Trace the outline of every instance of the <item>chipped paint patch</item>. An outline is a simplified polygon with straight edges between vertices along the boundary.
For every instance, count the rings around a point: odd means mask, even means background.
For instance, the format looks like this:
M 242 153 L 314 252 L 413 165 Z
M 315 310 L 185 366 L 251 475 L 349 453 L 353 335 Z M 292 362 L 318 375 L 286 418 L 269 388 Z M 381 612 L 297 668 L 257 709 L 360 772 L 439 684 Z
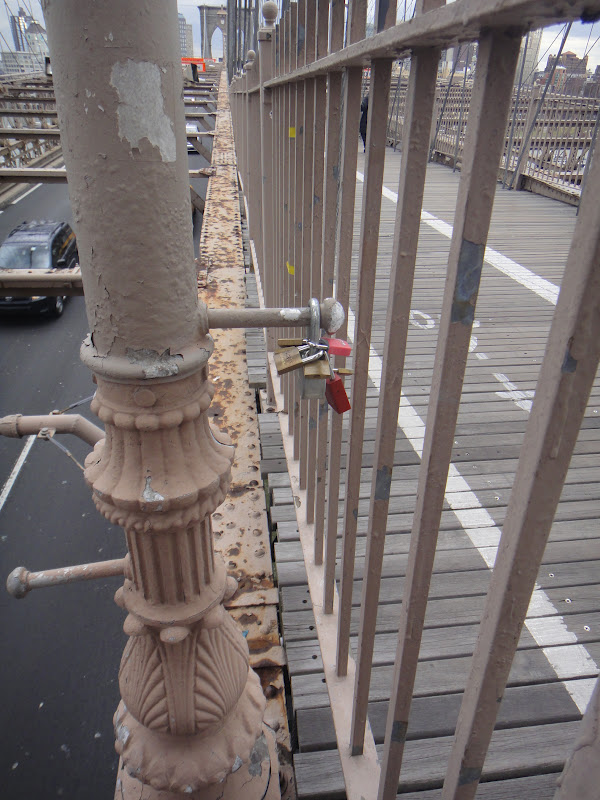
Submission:
M 147 475 L 145 482 L 145 487 L 144 491 L 142 495 L 143 499 L 148 502 L 159 502 L 165 499 L 160 493 L 152 489 L 151 484 L 152 477 Z
M 121 724 L 117 727 L 116 732 L 117 739 L 122 745 L 126 744 L 130 737 L 130 731 L 126 725 Z
M 117 92 L 119 103 L 117 108 L 119 135 L 121 139 L 128 142 L 132 150 L 139 147 L 144 139 L 159 149 L 163 162 L 174 162 L 176 158 L 176 141 L 173 122 L 165 112 L 161 84 L 161 75 L 158 65 L 150 62 L 137 62 L 129 59 L 124 62 L 119 62 L 113 65 L 110 82 Z
M 282 319 L 289 322 L 293 322 L 298 320 L 300 316 L 301 311 L 297 308 L 282 308 L 280 311 L 280 315 Z
M 462 242 L 459 257 L 456 284 L 451 313 L 451 322 L 460 322 L 465 325 L 472 325 L 474 318 L 475 305 L 479 287 L 485 248 L 483 244 L 472 243 L 464 239 Z
M 392 471 L 388 466 L 384 466 L 377 470 L 376 479 L 375 492 L 374 499 L 377 501 L 382 500 L 388 502 L 390 495 L 392 475 Z
M 266 762 L 267 766 L 270 766 L 270 759 L 268 747 L 264 734 L 258 738 L 250 755 L 248 770 L 249 774 L 253 777 L 258 777 L 262 775 L 262 763 Z
M 243 765 L 243 763 L 242 759 L 238 756 L 237 755 L 232 768 L 232 773 L 234 773 L 238 771 Z
M 179 365 L 183 360 L 183 356 L 177 354 L 172 356 L 169 348 L 161 354 L 153 350 L 147 349 L 134 350 L 129 347 L 126 352 L 127 357 L 130 363 L 141 366 L 145 378 L 151 378 L 168 377 L 178 374 L 179 370 Z

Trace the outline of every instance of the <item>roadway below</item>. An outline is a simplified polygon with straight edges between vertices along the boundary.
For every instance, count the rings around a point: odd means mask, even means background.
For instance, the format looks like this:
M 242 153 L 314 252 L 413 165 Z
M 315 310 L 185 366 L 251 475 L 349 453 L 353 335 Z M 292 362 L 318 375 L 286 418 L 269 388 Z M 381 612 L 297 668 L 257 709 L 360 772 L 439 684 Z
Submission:
M 0 622 L 5 637 L 0 672 L 4 698 L 0 710 L 1 751 L 0 778 L 2 800 L 86 797 L 90 800 L 105 800 L 113 795 L 118 761 L 113 744 L 112 716 L 119 700 L 118 669 L 126 638 L 122 631 L 124 613 L 113 603 L 113 596 L 123 579 L 116 578 L 34 591 L 22 600 L 12 599 L 3 588 L 4 579 L 17 565 L 36 570 L 121 557 L 126 551 L 122 530 L 110 525 L 95 509 L 81 471 L 75 462 L 51 443 L 36 438 L 14 482 L 8 480 L 28 440 L 0 438 L 0 494 L 10 489 L 0 510 Z M 13 413 L 36 414 L 62 409 L 93 394 L 94 388 L 89 371 L 79 362 L 79 347 L 88 329 L 83 297 L 69 299 L 61 318 L 0 316 L 0 416 Z M 0 211 L 0 242 L 20 222 L 38 219 L 73 220 L 66 186 L 40 184 Z M 81 464 L 90 447 L 69 436 L 59 438 Z M 196 155 L 189 157 L 192 170 L 207 163 Z M 98 423 L 85 403 L 75 410 Z M 194 238 L 197 255 L 200 218 L 196 214 Z M 206 179 L 194 183 L 197 192 L 206 194 Z

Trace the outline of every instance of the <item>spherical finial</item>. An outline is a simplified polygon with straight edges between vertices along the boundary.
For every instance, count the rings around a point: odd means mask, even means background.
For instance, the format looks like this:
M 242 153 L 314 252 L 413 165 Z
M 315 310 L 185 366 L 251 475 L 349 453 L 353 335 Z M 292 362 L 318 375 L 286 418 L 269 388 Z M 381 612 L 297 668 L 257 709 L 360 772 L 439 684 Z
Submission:
M 246 57 L 247 63 L 253 63 L 255 60 L 256 56 L 256 52 L 252 49 L 251 49 L 247 51 L 247 55 Z
M 267 0 L 262 6 L 262 15 L 266 23 L 267 27 L 273 27 L 278 14 L 278 7 L 276 3 L 271 0 Z
M 28 580 L 29 572 L 23 565 L 13 570 L 8 577 L 6 584 L 8 593 L 15 598 L 20 599 L 24 598 L 29 591 Z

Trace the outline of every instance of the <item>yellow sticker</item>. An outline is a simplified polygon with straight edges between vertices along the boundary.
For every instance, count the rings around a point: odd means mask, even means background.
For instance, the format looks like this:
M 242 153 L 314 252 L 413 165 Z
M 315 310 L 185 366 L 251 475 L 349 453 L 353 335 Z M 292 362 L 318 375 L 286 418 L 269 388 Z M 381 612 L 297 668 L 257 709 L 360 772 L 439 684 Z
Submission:
M 289 260 L 287 263 L 286 261 L 286 265 L 288 273 L 293 276 L 295 274 L 295 270 L 294 265 L 290 264 Z
M 289 138 L 295 139 L 296 137 L 296 131 L 295 127 L 289 127 Z

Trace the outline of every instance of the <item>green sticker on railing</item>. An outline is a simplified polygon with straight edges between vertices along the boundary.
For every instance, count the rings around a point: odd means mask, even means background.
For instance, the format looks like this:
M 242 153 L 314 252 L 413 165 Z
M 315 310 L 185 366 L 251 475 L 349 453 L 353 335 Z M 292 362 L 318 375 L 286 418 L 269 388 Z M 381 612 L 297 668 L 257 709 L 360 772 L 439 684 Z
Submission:
M 296 131 L 295 127 L 289 127 L 289 138 L 294 139 L 296 138 Z
M 295 275 L 295 270 L 294 265 L 290 264 L 290 263 L 288 260 L 286 263 L 287 270 L 289 275 Z

